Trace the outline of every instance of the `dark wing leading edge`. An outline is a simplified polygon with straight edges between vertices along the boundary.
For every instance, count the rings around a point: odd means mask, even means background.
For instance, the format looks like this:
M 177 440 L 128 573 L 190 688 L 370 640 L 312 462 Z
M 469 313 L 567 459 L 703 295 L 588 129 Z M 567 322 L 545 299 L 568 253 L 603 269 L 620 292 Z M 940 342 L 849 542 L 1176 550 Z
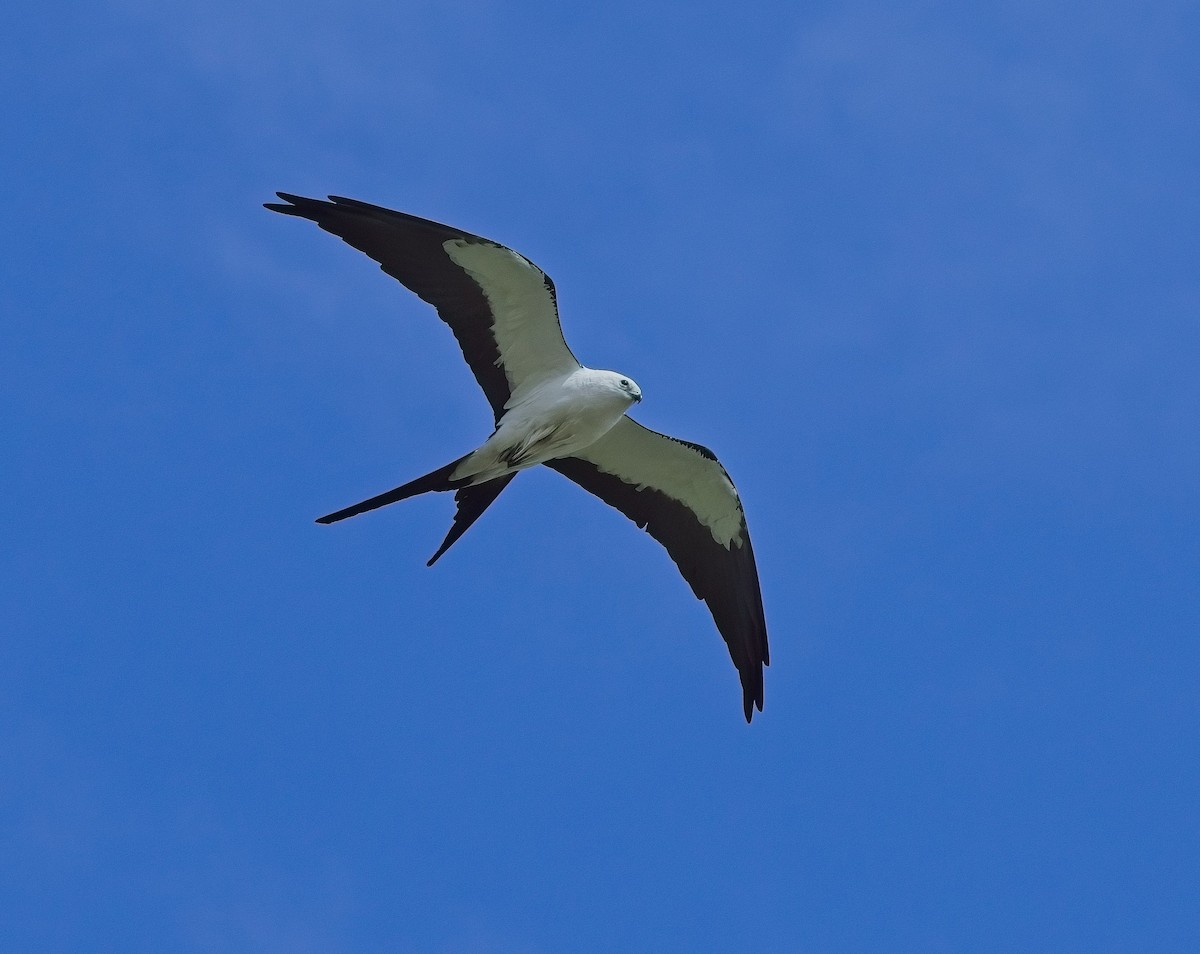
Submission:
M 664 546 L 697 597 L 707 604 L 741 678 L 745 717 L 750 722 L 753 708 L 763 709 L 763 667 L 769 664 L 766 628 L 759 582 L 748 530 L 738 494 L 723 467 L 708 449 L 649 430 L 626 416 L 602 438 L 576 456 L 545 463 L 622 512 Z
M 437 309 L 439 316 L 450 326 L 473 373 L 484 392 L 498 420 L 514 391 L 580 367 L 562 337 L 553 283 L 539 268 L 517 253 L 497 243 L 445 225 L 351 199 L 331 196 L 329 201 L 277 193 L 288 204 L 266 203 L 266 209 L 309 219 L 378 262 L 383 270 Z

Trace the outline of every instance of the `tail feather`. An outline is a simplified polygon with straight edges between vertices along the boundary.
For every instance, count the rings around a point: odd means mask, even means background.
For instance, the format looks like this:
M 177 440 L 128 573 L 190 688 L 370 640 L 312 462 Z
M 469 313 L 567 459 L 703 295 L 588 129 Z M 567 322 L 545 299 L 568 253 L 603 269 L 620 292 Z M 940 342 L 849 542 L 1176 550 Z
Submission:
M 460 488 L 456 493 L 455 497 L 457 508 L 453 523 L 444 541 L 426 565 L 431 567 L 466 531 L 483 513 L 517 474 L 511 473 L 476 485 Z
M 451 474 L 467 457 L 463 457 L 445 466 L 396 488 L 363 501 L 354 505 L 318 518 L 317 523 L 327 525 L 424 493 L 458 490 L 466 484 L 467 480 L 451 480 Z

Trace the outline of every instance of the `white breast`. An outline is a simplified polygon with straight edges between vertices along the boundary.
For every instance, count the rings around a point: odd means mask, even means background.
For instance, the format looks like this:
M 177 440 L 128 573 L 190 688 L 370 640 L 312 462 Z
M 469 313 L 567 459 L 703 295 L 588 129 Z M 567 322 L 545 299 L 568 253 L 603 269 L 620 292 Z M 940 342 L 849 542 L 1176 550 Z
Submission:
M 591 445 L 609 431 L 624 415 L 631 403 L 627 396 L 613 389 L 610 382 L 592 369 L 581 368 L 564 376 L 541 383 L 527 390 L 506 411 L 492 436 L 456 469 L 453 478 L 475 477 L 477 483 L 556 458 L 571 456 Z

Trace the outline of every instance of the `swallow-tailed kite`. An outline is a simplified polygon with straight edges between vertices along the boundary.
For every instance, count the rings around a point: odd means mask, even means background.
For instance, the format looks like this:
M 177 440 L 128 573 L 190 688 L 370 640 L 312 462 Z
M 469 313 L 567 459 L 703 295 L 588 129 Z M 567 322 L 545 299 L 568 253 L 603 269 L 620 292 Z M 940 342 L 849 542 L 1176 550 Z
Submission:
M 664 546 L 697 597 L 707 604 L 741 678 L 746 721 L 763 705 L 763 667 L 769 663 L 766 628 L 755 562 L 741 501 L 726 471 L 708 448 L 649 430 L 625 415 L 643 397 L 639 386 L 626 375 L 583 367 L 567 347 L 560 328 L 554 284 L 546 274 L 521 255 L 497 243 L 442 224 L 346 198 L 332 197 L 327 201 L 277 193 L 288 204 L 268 203 L 266 209 L 308 219 L 378 262 L 383 270 L 431 305 L 455 334 L 464 356 L 495 413 L 495 431 L 478 449 L 420 478 L 317 520 L 325 525 L 425 492 L 454 490 L 457 510 L 448 535 L 428 563 L 432 565 L 480 516 L 520 470 L 544 463 L 625 514 Z

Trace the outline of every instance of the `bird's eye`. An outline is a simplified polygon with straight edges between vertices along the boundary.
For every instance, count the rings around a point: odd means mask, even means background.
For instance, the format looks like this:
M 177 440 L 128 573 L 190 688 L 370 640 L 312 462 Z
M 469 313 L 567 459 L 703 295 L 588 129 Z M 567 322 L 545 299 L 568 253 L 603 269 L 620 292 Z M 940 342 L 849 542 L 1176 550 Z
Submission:
M 630 380 L 622 378 L 619 383 L 621 387 L 627 388 L 631 385 L 629 381 Z

